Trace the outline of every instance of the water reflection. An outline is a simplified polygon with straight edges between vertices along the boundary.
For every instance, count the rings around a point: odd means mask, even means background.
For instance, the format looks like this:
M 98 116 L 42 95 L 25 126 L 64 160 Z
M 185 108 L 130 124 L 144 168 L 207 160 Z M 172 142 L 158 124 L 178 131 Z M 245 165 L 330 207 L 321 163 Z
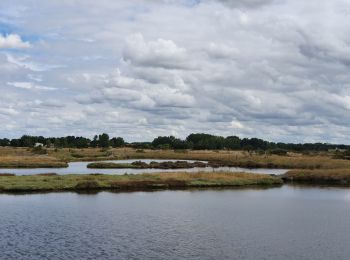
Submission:
M 202 168 L 178 169 L 170 169 L 166 170 L 162 169 L 91 169 L 87 168 L 87 164 L 92 162 L 73 162 L 69 163 L 69 167 L 65 168 L 47 168 L 25 169 L 0 169 L 0 173 L 9 173 L 19 175 L 32 175 L 46 173 L 56 173 L 60 175 L 75 174 L 92 174 L 96 173 L 121 175 L 126 173 L 131 174 L 149 173 L 164 172 L 197 172 L 202 171 L 209 172 L 218 171 L 241 172 L 247 172 L 265 174 L 282 174 L 286 172 L 286 169 L 252 169 L 236 167 L 224 167 L 214 168 L 210 167 Z M 149 159 L 143 159 L 138 161 L 149 163 L 152 161 L 160 162 L 169 161 L 178 161 L 176 160 L 171 160 Z M 135 161 L 135 159 L 130 160 L 125 160 L 109 161 L 107 162 L 126 163 L 131 163 Z M 194 162 L 196 161 L 190 160 L 181 160 L 183 161 Z
M 0 251 L 2 259 L 162 259 L 288 259 L 348 259 L 350 248 L 348 244 L 350 237 L 350 211 L 349 202 L 350 190 L 342 188 L 328 188 L 285 185 L 281 187 L 269 189 L 250 189 L 169 191 L 120 193 L 101 192 L 97 194 L 55 193 L 20 196 L 8 195 L 0 195 Z

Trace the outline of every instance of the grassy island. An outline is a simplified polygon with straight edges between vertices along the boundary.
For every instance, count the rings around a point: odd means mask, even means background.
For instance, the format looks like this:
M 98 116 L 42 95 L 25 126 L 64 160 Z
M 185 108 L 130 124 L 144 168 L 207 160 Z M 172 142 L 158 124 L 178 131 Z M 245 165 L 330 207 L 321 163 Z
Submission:
M 282 178 L 285 182 L 301 183 L 306 184 L 334 185 L 350 186 L 350 169 L 349 168 L 345 169 L 323 169 L 307 170 L 303 169 L 297 170 L 292 170 L 283 175 Z
M 52 174 L 29 176 L 0 176 L 0 192 L 36 192 L 59 191 L 71 191 L 110 190 L 143 190 L 166 189 L 180 189 L 191 188 L 214 187 L 225 187 L 258 186 L 267 186 L 280 185 L 284 182 L 280 178 L 267 175 L 244 173 L 233 173 L 219 172 L 217 173 L 164 173 L 150 174 L 128 175 L 56 175 Z
M 177 161 L 173 161 L 157 162 L 153 161 L 149 163 L 147 163 L 139 161 L 134 161 L 136 162 L 128 163 L 122 163 L 104 162 L 100 162 L 90 163 L 86 166 L 89 168 L 102 169 L 122 169 L 126 168 L 139 169 L 186 169 L 198 167 L 199 168 L 203 168 L 211 165 L 210 163 L 206 163 L 198 161 L 198 162 Z

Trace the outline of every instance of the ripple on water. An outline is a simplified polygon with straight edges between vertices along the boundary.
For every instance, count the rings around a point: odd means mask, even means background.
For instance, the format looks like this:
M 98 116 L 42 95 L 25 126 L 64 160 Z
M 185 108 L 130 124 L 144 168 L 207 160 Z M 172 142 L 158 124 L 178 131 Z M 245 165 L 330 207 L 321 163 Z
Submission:
M 290 186 L 261 190 L 256 189 L 230 190 L 140 192 L 115 194 L 104 192 L 93 195 L 81 195 L 73 193 L 61 193 L 26 195 L 0 195 L 0 259 L 161 259 L 346 259 L 350 253 L 348 242 L 350 238 L 350 189 L 338 189 L 302 188 Z

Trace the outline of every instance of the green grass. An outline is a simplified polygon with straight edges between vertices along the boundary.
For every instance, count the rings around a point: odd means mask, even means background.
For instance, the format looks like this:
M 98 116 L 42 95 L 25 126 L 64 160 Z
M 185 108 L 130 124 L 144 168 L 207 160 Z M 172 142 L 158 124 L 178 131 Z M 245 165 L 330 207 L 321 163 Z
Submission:
M 234 173 L 219 172 L 215 173 L 163 173 L 151 174 L 129 175 L 68 175 L 46 176 L 0 176 L 0 192 L 13 192 L 68 191 L 82 190 L 86 191 L 93 190 L 140 190 L 188 188 L 205 187 L 236 187 L 254 185 L 260 185 L 264 186 L 279 185 L 283 183 L 280 178 L 267 175 L 244 173 Z

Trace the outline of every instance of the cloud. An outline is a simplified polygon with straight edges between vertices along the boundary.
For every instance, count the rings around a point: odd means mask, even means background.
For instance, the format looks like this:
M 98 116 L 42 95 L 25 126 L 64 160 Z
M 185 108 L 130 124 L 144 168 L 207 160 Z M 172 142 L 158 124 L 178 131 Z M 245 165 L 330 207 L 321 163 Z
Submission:
M 13 108 L 6 108 L 0 107 L 0 114 L 6 115 L 9 116 L 15 116 L 19 114 L 19 112 Z
M 1 35 L 0 33 L 0 49 L 17 49 L 28 48 L 32 46 L 29 44 L 31 43 L 22 41 L 21 37 L 17 34 Z
M 35 72 L 42 72 L 64 67 L 63 65 L 52 65 L 34 62 L 29 60 L 31 57 L 27 55 L 24 55 L 16 56 L 6 53 L 7 61 L 12 64 L 16 65 L 17 67 L 29 70 Z
M 231 122 L 229 127 L 235 129 L 243 129 L 244 127 L 244 125 L 242 123 L 235 120 L 231 121 Z
M 220 59 L 226 59 L 230 58 L 234 59 L 239 53 L 238 49 L 237 49 L 234 47 L 228 46 L 224 44 L 213 43 L 213 42 L 209 44 L 206 50 L 206 52 L 210 57 Z
M 231 7 L 240 7 L 255 8 L 270 4 L 274 2 L 276 0 L 216 0 L 214 1 L 219 1 Z
M 186 58 L 187 54 L 185 49 L 177 46 L 173 41 L 169 40 L 165 40 L 160 38 L 154 41 L 146 42 L 142 34 L 138 33 L 127 37 L 126 44 L 123 53 L 124 60 L 128 61 L 136 65 L 143 66 L 157 67 L 173 69 L 178 69 L 184 67 L 184 62 Z
M 84 0 L 68 1 L 47 1 L 38 7 L 36 1 L 4 0 L 0 13 L 6 18 L 7 34 L 14 30 L 36 36 L 36 41 L 26 37 L 32 44 L 31 48 L 4 50 L 0 53 L 0 104 L 3 109 L 15 108 L 18 113 L 11 116 L 1 114 L 0 119 L 13 129 L 10 134 L 34 133 L 56 135 L 75 134 L 92 136 L 96 133 L 106 131 L 113 135 L 120 135 L 131 141 L 150 140 L 157 135 L 168 135 L 173 132 L 182 138 L 192 132 L 209 132 L 213 134 L 251 136 L 277 141 L 302 142 L 307 141 L 346 142 L 350 126 L 350 78 L 349 74 L 350 34 L 348 23 L 350 4 L 347 0 L 336 0 L 327 2 L 292 0 L 239 0 L 235 1 L 215 0 L 189 1 L 178 0 L 100 1 Z M 44 91 L 45 87 L 54 88 L 60 91 Z M 0 135 L 8 135 L 9 131 L 0 131 Z M 5 12 L 22 5 L 14 12 Z
M 46 90 L 50 91 L 53 90 L 57 90 L 57 88 L 51 87 L 40 85 L 30 82 L 8 82 L 7 84 L 16 88 L 31 90 L 33 89 L 38 90 Z

